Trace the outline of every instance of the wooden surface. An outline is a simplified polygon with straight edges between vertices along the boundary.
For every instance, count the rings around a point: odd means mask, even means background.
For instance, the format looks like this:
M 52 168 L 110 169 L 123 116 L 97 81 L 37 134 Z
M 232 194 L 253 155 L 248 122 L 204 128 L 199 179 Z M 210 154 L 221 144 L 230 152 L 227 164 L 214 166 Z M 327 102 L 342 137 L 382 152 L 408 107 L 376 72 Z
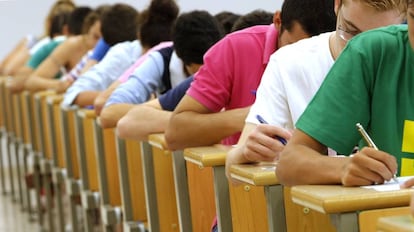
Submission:
M 141 149 L 139 142 L 130 140 L 126 140 L 126 153 L 128 165 L 129 184 L 130 188 L 131 198 L 132 203 L 133 217 L 134 221 L 143 221 L 141 222 L 147 221 L 146 209 L 145 198 L 143 172 L 142 168 Z
M 361 232 L 376 232 L 378 218 L 388 216 L 402 215 L 410 213 L 410 211 L 409 207 L 398 207 L 396 208 L 391 208 L 372 210 L 368 210 L 360 212 L 359 215 L 358 220 L 359 224 L 359 228 Z M 400 231 L 398 230 L 392 230 L 395 231 Z
M 76 137 L 75 124 L 75 115 L 76 111 L 72 110 L 68 110 L 70 111 L 66 111 L 67 116 L 68 130 L 69 135 L 61 135 L 64 136 L 69 136 L 69 145 L 71 148 L 71 154 L 69 154 L 72 164 L 72 168 L 73 178 L 76 179 L 80 179 L 79 161 L 78 158 L 76 148 L 76 140 L 75 135 Z
M 377 231 L 386 232 L 414 232 L 414 223 L 413 216 L 410 214 L 404 214 L 406 215 L 393 216 L 383 217 L 379 218 L 377 225 Z
M 276 163 L 264 162 L 260 163 L 252 164 L 244 164 L 232 165 L 230 169 L 231 177 L 237 180 L 253 185 L 260 186 L 273 185 L 280 184 L 276 176 L 275 169 L 276 171 Z
M 337 185 L 306 185 L 304 186 L 294 186 L 291 190 L 292 198 L 294 202 L 318 211 L 324 213 L 332 213 L 349 212 L 361 210 L 376 209 L 397 207 L 406 206 L 408 205 L 414 189 L 405 189 L 390 191 L 377 191 L 373 189 L 369 189 L 357 187 L 345 187 Z
M 184 156 L 185 160 L 193 163 L 198 165 L 202 167 L 206 167 L 221 166 L 225 165 L 225 161 L 227 153 L 231 148 L 231 146 L 217 145 L 213 145 L 215 146 L 210 146 L 190 148 L 184 149 Z
M 105 153 L 107 176 L 108 183 L 109 197 L 110 204 L 113 206 L 120 206 L 121 204 L 120 182 L 119 178 L 118 163 L 116 152 L 115 128 L 108 128 L 103 130 L 103 141 Z M 101 153 L 96 155 L 102 155 Z
M 52 96 L 50 101 L 53 101 L 53 121 L 55 129 L 55 133 L 57 137 L 55 146 L 56 146 L 57 158 L 58 159 L 56 163 L 58 167 L 62 169 L 66 167 L 66 163 L 64 153 L 64 148 L 63 144 L 64 142 L 62 134 L 63 134 L 62 127 L 61 111 L 60 107 L 60 103 L 63 99 L 63 97 L 61 96 Z
M 168 150 L 163 150 L 166 148 L 164 136 L 161 133 L 156 135 L 149 135 L 149 142 L 152 146 L 153 157 L 154 165 L 155 183 L 156 189 L 159 218 L 160 230 L 161 232 L 180 231 L 179 227 L 177 206 L 176 201 L 176 197 L 173 174 L 172 163 L 172 153 Z
M 97 165 L 97 160 L 95 147 L 94 126 L 94 121 L 96 118 L 95 111 L 93 110 L 83 109 L 78 111 L 78 115 L 82 118 L 82 122 L 83 128 L 82 135 L 84 139 L 85 150 L 87 170 L 87 175 L 89 186 L 90 191 L 98 192 L 99 190 L 98 172 Z

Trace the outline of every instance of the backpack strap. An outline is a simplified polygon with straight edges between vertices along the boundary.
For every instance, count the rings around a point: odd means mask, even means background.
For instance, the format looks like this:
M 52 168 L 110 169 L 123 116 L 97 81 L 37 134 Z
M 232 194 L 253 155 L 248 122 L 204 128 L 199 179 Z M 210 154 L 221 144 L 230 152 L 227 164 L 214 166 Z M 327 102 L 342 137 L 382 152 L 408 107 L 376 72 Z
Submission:
M 162 77 L 162 82 L 165 87 L 165 89 L 163 92 L 163 93 L 172 88 L 171 82 L 169 66 L 171 59 L 172 54 L 174 49 L 173 46 L 168 47 L 164 48 L 163 48 L 157 51 L 161 54 L 164 64 L 164 69 Z

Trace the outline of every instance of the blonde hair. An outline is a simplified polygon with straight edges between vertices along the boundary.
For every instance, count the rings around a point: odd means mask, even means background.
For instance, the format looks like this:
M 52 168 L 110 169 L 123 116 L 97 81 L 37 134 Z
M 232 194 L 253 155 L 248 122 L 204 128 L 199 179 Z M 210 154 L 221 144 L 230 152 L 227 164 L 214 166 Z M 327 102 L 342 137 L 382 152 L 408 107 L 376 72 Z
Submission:
M 50 34 L 50 28 L 52 20 L 55 16 L 59 15 L 64 13 L 71 12 L 75 9 L 76 5 L 75 4 L 72 0 L 59 0 L 54 3 L 49 11 L 47 16 L 46 16 L 44 28 L 44 35 L 46 36 Z
M 358 1 L 365 5 L 378 11 L 381 11 L 397 10 L 402 14 L 406 14 L 407 10 L 407 0 L 342 0 L 342 4 L 345 4 L 346 1 Z

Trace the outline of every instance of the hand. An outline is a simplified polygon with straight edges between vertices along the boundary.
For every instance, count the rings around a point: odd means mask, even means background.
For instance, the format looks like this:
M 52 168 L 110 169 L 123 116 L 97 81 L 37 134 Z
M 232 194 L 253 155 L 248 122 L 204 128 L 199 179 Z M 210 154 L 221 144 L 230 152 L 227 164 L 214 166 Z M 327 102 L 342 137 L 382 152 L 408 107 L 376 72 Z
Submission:
M 109 97 L 109 95 L 104 91 L 97 96 L 94 101 L 94 109 L 97 116 L 99 116 L 106 102 Z
M 343 170 L 342 179 L 342 184 L 345 186 L 359 186 L 375 184 L 381 184 L 391 179 L 397 170 L 397 163 L 395 157 L 385 152 L 377 150 L 373 148 L 368 147 L 364 147 L 363 149 L 356 153 L 350 158 L 348 163 L 344 166 Z
M 59 81 L 59 82 L 56 88 L 56 92 L 58 93 L 62 93 L 66 91 L 68 87 L 69 88 L 71 86 L 74 81 L 73 79 L 67 79 L 65 80 Z
M 226 173 L 228 180 L 236 184 L 239 183 L 231 178 L 229 170 L 232 164 L 238 164 L 254 162 L 267 161 L 273 161 L 278 159 L 280 153 L 284 147 L 284 145 L 273 137 L 277 135 L 284 138 L 287 140 L 291 138 L 291 133 L 284 129 L 274 126 L 266 124 L 259 124 L 252 132 L 248 135 L 245 143 L 240 142 L 237 147 L 233 149 L 227 154 L 226 161 Z
M 7 79 L 6 84 L 6 88 L 10 90 L 12 94 L 13 93 L 19 93 L 24 90 L 24 85 L 25 81 L 24 79 L 16 78 L 9 78 L 11 79 Z

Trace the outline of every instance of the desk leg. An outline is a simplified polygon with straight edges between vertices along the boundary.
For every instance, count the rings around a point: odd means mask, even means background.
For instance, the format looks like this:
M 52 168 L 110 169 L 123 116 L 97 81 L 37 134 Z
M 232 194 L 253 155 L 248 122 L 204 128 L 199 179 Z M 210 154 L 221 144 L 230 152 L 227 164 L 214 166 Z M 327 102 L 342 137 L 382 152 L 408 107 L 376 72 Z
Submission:
M 144 178 L 144 182 L 146 199 L 147 217 L 148 217 L 149 231 L 160 231 L 160 227 L 158 217 L 158 211 L 155 181 L 154 166 L 152 149 L 151 145 L 147 142 L 142 142 L 142 153 L 141 155 L 142 159 L 142 163 Z
M 233 231 L 232 224 L 232 219 L 230 202 L 229 195 L 229 184 L 225 175 L 225 166 L 214 166 L 213 169 L 214 178 L 215 200 L 217 212 L 218 231 L 221 232 Z
M 287 231 L 285 211 L 284 204 L 284 194 L 282 185 L 272 185 L 264 187 L 265 195 L 267 203 L 268 222 L 269 226 L 269 232 L 285 232 Z
M 332 214 L 330 215 L 331 219 L 331 221 L 337 230 L 337 232 L 357 232 L 359 231 L 358 222 L 358 215 L 355 211 L 351 213 L 346 213 Z
M 175 188 L 177 199 L 178 212 L 180 227 L 180 231 L 192 231 L 191 210 L 190 205 L 188 185 L 187 176 L 186 165 L 182 149 L 172 153 L 173 157 L 173 168 Z

